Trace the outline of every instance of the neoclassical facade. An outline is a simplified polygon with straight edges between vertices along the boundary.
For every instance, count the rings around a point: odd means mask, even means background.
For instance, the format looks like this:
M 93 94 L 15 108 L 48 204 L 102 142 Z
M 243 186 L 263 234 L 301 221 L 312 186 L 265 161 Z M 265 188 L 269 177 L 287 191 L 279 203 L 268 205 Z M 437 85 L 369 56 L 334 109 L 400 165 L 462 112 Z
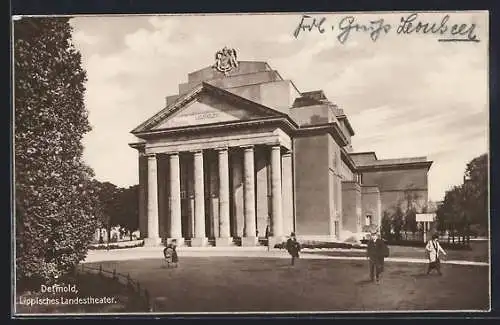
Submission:
M 140 233 L 147 245 L 158 245 L 162 239 L 177 239 L 178 243 L 194 246 L 258 245 L 261 238 L 268 237 L 271 244 L 281 241 L 294 230 L 299 238 L 322 240 L 340 240 L 345 231 L 352 233 L 361 231 L 364 225 L 380 225 L 382 212 L 404 203 L 411 192 L 414 203 L 421 207 L 427 203 L 427 172 L 432 164 L 425 157 L 379 160 L 374 153 L 353 153 L 350 139 L 355 133 L 344 111 L 328 100 L 322 91 L 300 92 L 290 80 L 285 80 L 265 62 L 237 61 L 235 50 L 223 49 L 217 53 L 215 65 L 188 74 L 187 83 L 180 83 L 178 94 L 166 97 L 165 107 L 132 131 L 139 141 L 129 144 L 139 152 L 140 209 L 139 214 Z

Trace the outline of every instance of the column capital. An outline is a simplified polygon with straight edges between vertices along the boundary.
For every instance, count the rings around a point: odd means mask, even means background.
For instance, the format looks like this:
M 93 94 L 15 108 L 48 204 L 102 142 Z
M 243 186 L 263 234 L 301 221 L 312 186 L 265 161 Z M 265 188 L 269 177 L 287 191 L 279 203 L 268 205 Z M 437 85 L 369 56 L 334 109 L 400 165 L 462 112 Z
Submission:
M 281 145 L 279 144 L 275 144 L 271 145 L 272 150 L 281 150 Z
M 221 147 L 217 147 L 214 149 L 218 152 L 223 151 L 228 151 L 229 149 L 229 147 L 227 146 L 219 146 Z
M 292 152 L 291 150 L 289 150 L 285 151 L 282 155 L 283 157 L 287 157 L 291 156 Z
M 249 151 L 251 150 L 253 151 L 255 146 L 253 145 L 244 145 L 239 147 L 245 150 L 245 151 Z
M 196 149 L 195 150 L 191 150 L 189 151 L 195 155 L 203 154 L 203 149 Z
M 154 159 L 158 158 L 158 154 L 156 153 L 150 153 L 146 154 L 146 152 L 143 156 L 148 158 L 149 159 Z

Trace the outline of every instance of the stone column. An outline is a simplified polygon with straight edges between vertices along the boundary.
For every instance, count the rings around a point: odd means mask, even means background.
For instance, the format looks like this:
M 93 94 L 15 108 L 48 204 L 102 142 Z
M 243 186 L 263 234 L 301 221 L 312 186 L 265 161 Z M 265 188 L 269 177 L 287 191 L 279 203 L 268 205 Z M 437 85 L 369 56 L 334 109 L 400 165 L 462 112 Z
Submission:
M 218 170 L 217 163 L 212 155 L 210 161 L 208 178 L 209 184 L 210 206 L 209 220 L 210 222 L 209 232 L 208 236 L 211 238 L 219 237 L 219 216 L 218 209 L 219 211 L 218 194 Z
M 270 247 L 273 247 L 275 243 L 280 243 L 283 239 L 283 226 L 282 203 L 282 187 L 281 154 L 281 149 L 279 145 L 272 146 L 271 155 L 271 182 L 272 204 L 272 225 L 273 227 L 272 232 L 272 236 L 269 240 Z
M 148 236 L 145 240 L 145 246 L 155 246 L 161 244 L 161 239 L 159 236 L 159 224 L 158 195 L 158 191 L 157 168 L 157 159 L 156 155 L 149 155 L 148 158 L 148 188 L 147 221 Z
M 283 225 L 283 231 L 284 235 L 288 235 L 294 231 L 293 199 L 293 183 L 292 160 L 292 156 L 290 151 L 282 155 L 282 203 Z
M 173 153 L 169 155 L 170 175 L 169 176 L 170 186 L 170 239 L 176 239 L 178 245 L 182 245 L 184 241 L 182 234 L 181 204 L 181 180 L 179 158 L 179 153 Z
M 257 244 L 256 227 L 255 200 L 255 180 L 254 157 L 254 150 L 253 146 L 244 147 L 244 209 L 245 229 L 244 236 L 242 239 L 242 246 L 254 246 Z
M 240 238 L 244 236 L 243 229 L 244 231 L 244 201 L 243 184 L 244 182 L 243 177 L 242 158 L 240 154 L 239 148 L 233 151 L 229 152 L 229 158 L 231 166 L 231 173 L 232 177 L 231 181 L 232 201 L 233 199 L 232 206 L 231 217 L 233 222 L 231 232 L 232 236 Z M 231 210 L 231 204 L 230 207 Z
M 216 246 L 228 246 L 232 244 L 232 239 L 230 233 L 230 217 L 229 194 L 229 175 L 228 148 L 223 148 L 218 151 L 219 181 L 219 237 L 216 237 Z
M 206 236 L 205 225 L 205 209 L 204 186 L 203 156 L 203 151 L 198 151 L 194 153 L 194 171 L 195 193 L 195 233 L 194 238 L 191 239 L 191 246 L 205 246 L 208 241 Z
M 142 239 L 147 238 L 147 218 L 148 220 L 147 211 L 147 198 L 148 170 L 147 166 L 148 164 L 148 160 L 143 151 L 142 148 L 139 152 L 139 159 L 138 163 L 139 167 L 139 203 L 138 207 L 139 213 L 139 224 L 140 238 Z

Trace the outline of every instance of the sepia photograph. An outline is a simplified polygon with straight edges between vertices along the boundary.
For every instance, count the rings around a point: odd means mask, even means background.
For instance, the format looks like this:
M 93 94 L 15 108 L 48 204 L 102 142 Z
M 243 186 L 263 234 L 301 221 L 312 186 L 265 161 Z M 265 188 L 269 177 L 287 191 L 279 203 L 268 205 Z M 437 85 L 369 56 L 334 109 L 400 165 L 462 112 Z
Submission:
M 487 11 L 417 12 L 362 12 L 33 16 L 12 16 L 13 153 L 12 243 L 13 316 L 79 315 L 298 314 L 319 313 L 488 312 L 491 308 L 491 267 L 489 198 L 489 24 Z

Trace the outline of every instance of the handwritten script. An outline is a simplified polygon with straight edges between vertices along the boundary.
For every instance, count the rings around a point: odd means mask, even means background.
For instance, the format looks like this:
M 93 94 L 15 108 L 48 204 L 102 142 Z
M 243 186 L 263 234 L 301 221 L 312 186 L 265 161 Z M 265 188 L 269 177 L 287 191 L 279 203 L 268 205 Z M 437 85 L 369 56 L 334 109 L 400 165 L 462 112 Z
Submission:
M 339 42 L 343 44 L 347 42 L 353 33 L 360 33 L 368 35 L 371 40 L 375 42 L 384 36 L 390 33 L 395 33 L 399 35 L 410 35 L 414 34 L 429 35 L 436 35 L 439 42 L 481 42 L 476 33 L 476 24 L 469 24 L 458 22 L 451 22 L 450 15 L 446 14 L 437 22 L 431 22 L 421 19 L 417 13 L 413 13 L 405 15 L 400 18 L 399 24 L 395 25 L 389 23 L 382 18 L 368 21 L 362 21 L 353 15 L 343 17 L 337 22 L 328 22 L 326 17 L 314 17 L 307 15 L 302 15 L 298 24 L 293 33 L 293 37 L 297 38 L 301 35 L 307 33 L 318 33 L 323 34 L 333 32 Z

